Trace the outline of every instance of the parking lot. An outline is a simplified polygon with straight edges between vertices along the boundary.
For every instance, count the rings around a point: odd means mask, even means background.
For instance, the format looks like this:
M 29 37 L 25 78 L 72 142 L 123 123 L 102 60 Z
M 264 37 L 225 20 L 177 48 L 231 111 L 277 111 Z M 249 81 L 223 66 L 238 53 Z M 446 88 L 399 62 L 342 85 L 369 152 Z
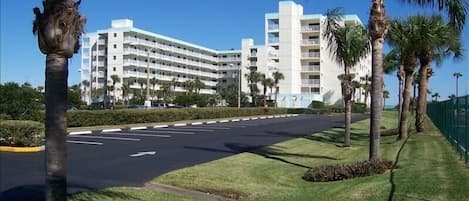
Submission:
M 141 186 L 153 178 L 170 171 L 210 161 L 243 152 L 247 152 L 282 141 L 307 135 L 333 127 L 343 125 L 343 116 L 299 115 L 266 116 L 259 118 L 251 118 L 202 122 L 196 122 L 189 124 L 161 125 L 149 127 L 137 127 L 125 129 L 112 129 L 95 132 L 78 132 L 68 136 L 68 174 L 69 192 L 114 186 Z M 0 173 L 1 179 L 0 188 L 1 192 L 14 191 L 23 188 L 42 188 L 44 181 L 44 152 L 23 154 L 1 152 L 0 157 Z M 353 116 L 353 121 L 364 119 L 369 116 L 363 115 Z

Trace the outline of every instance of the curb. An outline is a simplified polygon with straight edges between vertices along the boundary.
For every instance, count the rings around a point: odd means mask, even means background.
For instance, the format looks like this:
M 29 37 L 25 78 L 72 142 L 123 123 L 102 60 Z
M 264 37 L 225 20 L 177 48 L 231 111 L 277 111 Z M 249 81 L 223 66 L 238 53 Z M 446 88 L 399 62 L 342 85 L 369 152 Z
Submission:
M 150 126 L 131 127 L 115 128 L 106 129 L 92 130 L 69 132 L 68 135 L 75 135 L 88 134 L 99 133 L 104 132 L 102 133 L 111 132 L 122 131 L 143 130 L 156 128 L 179 127 L 197 125 L 205 125 L 219 123 L 237 122 L 241 121 L 258 120 L 272 119 L 276 118 L 295 117 L 299 116 L 299 114 L 287 114 L 285 115 L 268 115 L 253 117 L 249 117 L 230 119 L 225 119 L 206 121 L 187 123 L 161 124 Z
M 42 146 L 34 147 L 16 147 L 4 146 L 0 146 L 0 152 L 6 152 L 23 153 L 31 153 L 43 151 L 45 148 L 45 146 L 43 144 Z

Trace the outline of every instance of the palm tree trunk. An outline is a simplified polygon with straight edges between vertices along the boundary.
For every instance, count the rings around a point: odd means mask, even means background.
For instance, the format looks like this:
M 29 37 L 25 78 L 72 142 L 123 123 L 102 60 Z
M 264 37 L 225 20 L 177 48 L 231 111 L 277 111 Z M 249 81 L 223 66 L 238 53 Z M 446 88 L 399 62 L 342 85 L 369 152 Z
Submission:
M 401 64 L 399 67 L 399 72 L 398 70 L 397 75 L 399 82 L 399 86 L 398 102 L 399 100 L 398 111 L 399 120 L 398 129 L 400 133 L 401 126 L 400 122 L 402 119 L 403 104 L 404 82 L 405 76 L 404 65 Z
M 382 111 L 383 79 L 383 47 L 384 41 L 389 25 L 389 21 L 385 13 L 384 4 L 384 0 L 372 0 L 372 6 L 370 10 L 370 19 L 369 21 L 370 33 L 372 40 L 372 74 L 371 103 L 370 135 L 369 160 L 377 160 L 379 156 L 380 138 L 381 116 Z
M 345 101 L 345 125 L 344 142 L 344 147 L 350 147 L 351 145 L 350 137 L 351 135 L 351 103 L 350 99 L 346 100 Z
M 67 59 L 63 56 L 55 54 L 48 54 L 46 58 L 45 98 L 46 116 L 45 123 L 46 147 L 45 151 L 46 167 L 46 200 L 66 200 L 67 188 L 67 182 L 66 178 L 67 174 L 67 154 L 66 131 L 67 119 L 66 112 L 68 65 Z
M 403 96 L 403 101 L 402 110 L 400 111 L 401 117 L 400 115 L 399 127 L 399 131 L 398 140 L 403 140 L 407 139 L 408 135 L 408 128 L 407 121 L 409 113 L 410 104 L 411 100 L 410 94 L 411 92 L 412 84 L 413 72 L 409 72 L 405 73 L 405 84 Z
M 278 100 L 277 102 L 278 98 L 277 100 L 279 91 L 279 86 L 276 86 L 275 97 L 275 105 L 276 109 L 278 106 Z
M 428 79 L 427 70 L 429 66 L 429 63 L 422 63 L 422 64 L 419 71 L 420 75 L 419 88 L 419 92 L 416 113 L 416 119 L 415 124 L 417 132 L 424 132 L 425 128 L 424 123 L 426 115 L 427 97 L 427 91 Z

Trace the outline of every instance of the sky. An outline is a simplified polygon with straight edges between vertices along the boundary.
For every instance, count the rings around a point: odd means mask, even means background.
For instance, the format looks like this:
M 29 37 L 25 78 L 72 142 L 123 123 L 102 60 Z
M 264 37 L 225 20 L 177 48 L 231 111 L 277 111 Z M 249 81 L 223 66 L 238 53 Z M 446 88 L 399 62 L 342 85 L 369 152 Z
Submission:
M 218 50 L 240 49 L 242 38 L 253 38 L 256 44 L 262 45 L 264 41 L 264 13 L 278 12 L 278 0 L 137 0 L 133 1 L 121 0 L 83 0 L 79 8 L 82 15 L 86 16 L 85 32 L 94 32 L 99 29 L 109 28 L 112 19 L 133 19 L 135 27 Z M 21 83 L 28 82 L 35 86 L 44 86 L 45 56 L 39 52 L 36 38 L 32 33 L 32 23 L 34 16 L 32 8 L 38 6 L 42 9 L 41 0 L 0 0 L 0 83 L 15 82 Z M 446 99 L 450 94 L 454 94 L 456 82 L 453 76 L 453 72 L 463 72 L 463 77 L 459 79 L 459 95 L 469 94 L 469 51 L 466 50 L 463 58 L 456 61 L 448 59 L 440 66 L 434 68 L 435 74 L 430 79 L 430 89 L 433 93 L 437 92 L 441 95 L 441 99 Z M 346 14 L 356 14 L 367 25 L 371 0 L 296 0 L 295 2 L 303 5 L 305 14 L 323 14 L 329 9 L 337 7 L 343 7 Z M 427 13 L 436 12 L 429 8 L 422 8 L 409 4 L 402 3 L 401 0 L 387 0 L 386 4 L 387 14 L 391 17 L 399 17 L 403 18 L 420 13 Z M 395 74 L 391 75 L 385 75 L 386 90 L 390 91 L 391 96 L 386 105 L 397 105 L 398 83 Z M 69 85 L 79 83 L 80 54 L 76 54 L 69 61 Z M 465 28 L 462 35 L 464 48 L 469 48 L 469 28 Z M 385 48 L 386 52 L 390 48 Z

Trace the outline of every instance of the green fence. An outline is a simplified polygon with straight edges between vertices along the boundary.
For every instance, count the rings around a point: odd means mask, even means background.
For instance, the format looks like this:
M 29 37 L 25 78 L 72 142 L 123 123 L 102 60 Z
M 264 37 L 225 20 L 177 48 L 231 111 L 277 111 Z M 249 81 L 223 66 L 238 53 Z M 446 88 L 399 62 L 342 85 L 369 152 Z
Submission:
M 428 115 L 434 123 L 446 137 L 451 144 L 465 161 L 466 164 L 468 164 L 469 154 L 469 130 L 468 126 L 469 118 L 469 95 L 441 102 L 434 102 L 428 104 L 427 113 Z

